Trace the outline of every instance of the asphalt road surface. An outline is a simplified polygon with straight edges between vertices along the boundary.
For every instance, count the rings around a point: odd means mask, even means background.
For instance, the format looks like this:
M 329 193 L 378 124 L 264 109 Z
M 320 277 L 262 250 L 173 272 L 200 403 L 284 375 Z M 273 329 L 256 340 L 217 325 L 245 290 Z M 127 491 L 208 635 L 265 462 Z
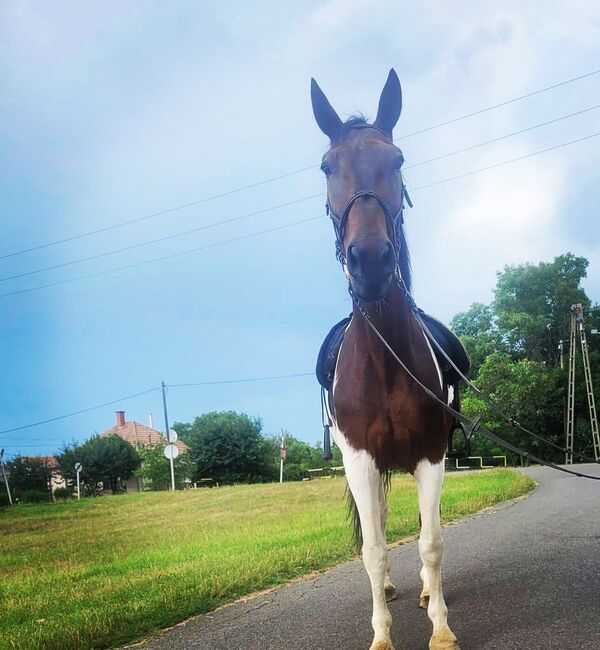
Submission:
M 550 469 L 536 467 L 526 472 L 541 484 L 529 498 L 518 500 L 445 528 L 444 584 L 450 622 L 463 650 L 545 650 L 600 649 L 600 482 L 575 478 Z M 309 580 L 294 583 L 221 609 L 210 615 L 200 615 L 140 645 L 145 650 L 368 650 L 372 637 L 370 622 L 371 601 L 369 583 L 361 561 L 351 561 Z M 400 596 L 389 605 L 393 618 L 392 637 L 397 650 L 427 649 L 431 627 L 425 612 L 416 606 L 420 589 L 418 551 L 415 541 L 392 550 L 392 576 Z M 581 470 L 600 476 L 599 465 L 580 465 Z

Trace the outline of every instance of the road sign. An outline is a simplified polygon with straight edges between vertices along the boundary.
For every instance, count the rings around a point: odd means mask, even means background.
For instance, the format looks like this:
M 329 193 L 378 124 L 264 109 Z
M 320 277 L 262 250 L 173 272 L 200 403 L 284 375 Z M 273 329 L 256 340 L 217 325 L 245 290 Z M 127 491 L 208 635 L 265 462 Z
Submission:
M 176 442 L 178 440 L 178 436 L 177 432 L 173 429 L 169 429 L 169 442 L 172 443 Z
M 169 444 L 165 446 L 164 453 L 165 457 L 173 460 L 177 458 L 179 454 L 179 450 L 176 445 L 172 444 Z
M 74 467 L 74 468 L 76 472 L 80 472 L 82 470 L 82 466 L 81 462 L 77 462 Z

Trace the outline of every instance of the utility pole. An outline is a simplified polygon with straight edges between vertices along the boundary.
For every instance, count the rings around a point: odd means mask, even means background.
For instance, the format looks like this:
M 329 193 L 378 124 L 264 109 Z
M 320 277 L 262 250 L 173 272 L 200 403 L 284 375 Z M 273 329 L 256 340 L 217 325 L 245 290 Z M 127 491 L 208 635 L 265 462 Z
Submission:
M 8 480 L 6 474 L 4 462 L 3 458 L 4 456 L 4 450 L 3 447 L 0 451 L 0 463 L 5 484 L 7 493 L 8 495 L 9 503 L 12 507 L 13 504 L 12 497 L 9 486 Z
M 586 392 L 588 400 L 594 454 L 596 461 L 600 460 L 600 437 L 593 388 L 589 357 L 589 353 L 583 317 L 583 308 L 581 304 L 571 305 L 571 321 L 569 363 L 567 416 L 566 431 L 566 446 L 567 450 L 565 464 L 572 464 L 573 437 L 574 433 L 574 404 L 575 382 L 575 362 L 576 340 L 577 332 L 580 339 L 584 373 Z
M 172 444 L 171 443 L 170 436 L 170 432 L 167 408 L 166 393 L 166 385 L 163 380 L 161 383 L 162 396 L 164 413 L 165 429 L 165 433 L 168 445 Z M 169 456 L 171 479 L 171 489 L 174 493 L 175 487 L 174 460 L 172 456 L 173 455 Z
M 281 432 L 280 453 L 280 483 L 283 483 L 283 466 L 287 456 L 287 450 L 285 444 L 285 433 L 283 428 Z

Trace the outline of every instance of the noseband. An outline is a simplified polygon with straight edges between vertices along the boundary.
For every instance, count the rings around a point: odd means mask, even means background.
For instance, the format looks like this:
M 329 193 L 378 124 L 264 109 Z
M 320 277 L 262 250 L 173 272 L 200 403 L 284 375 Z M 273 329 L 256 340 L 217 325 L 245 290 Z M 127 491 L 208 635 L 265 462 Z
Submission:
M 382 196 L 375 192 L 370 190 L 365 190 L 355 193 L 348 201 L 341 215 L 337 215 L 332 208 L 328 197 L 326 204 L 326 211 L 332 222 L 336 237 L 336 257 L 342 265 L 346 266 L 346 255 L 343 248 L 343 243 L 348 217 L 351 210 L 354 204 L 358 199 L 367 197 L 376 199 L 383 211 L 386 223 L 386 228 L 391 237 L 396 263 L 399 264 L 400 246 L 400 238 L 401 228 L 404 222 L 404 199 L 411 208 L 412 203 L 402 179 L 400 179 L 401 185 L 401 203 L 400 208 L 394 216 L 389 205 Z

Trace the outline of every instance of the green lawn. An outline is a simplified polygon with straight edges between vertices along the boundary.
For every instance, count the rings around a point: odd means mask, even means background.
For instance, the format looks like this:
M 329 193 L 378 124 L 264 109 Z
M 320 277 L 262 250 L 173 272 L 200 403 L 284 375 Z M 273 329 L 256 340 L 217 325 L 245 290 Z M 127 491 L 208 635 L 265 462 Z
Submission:
M 243 595 L 328 567 L 353 556 L 343 496 L 345 480 L 339 478 L 312 482 L 227 487 L 171 493 L 144 493 L 41 506 L 24 506 L 0 511 L 0 648 L 49 649 L 107 648 L 140 638 L 196 613 L 206 612 Z M 533 489 L 533 481 L 509 469 L 447 476 L 442 507 L 444 521 L 452 521 Z M 413 479 L 404 475 L 394 477 L 390 498 L 389 541 L 397 540 L 418 532 L 418 514 Z

